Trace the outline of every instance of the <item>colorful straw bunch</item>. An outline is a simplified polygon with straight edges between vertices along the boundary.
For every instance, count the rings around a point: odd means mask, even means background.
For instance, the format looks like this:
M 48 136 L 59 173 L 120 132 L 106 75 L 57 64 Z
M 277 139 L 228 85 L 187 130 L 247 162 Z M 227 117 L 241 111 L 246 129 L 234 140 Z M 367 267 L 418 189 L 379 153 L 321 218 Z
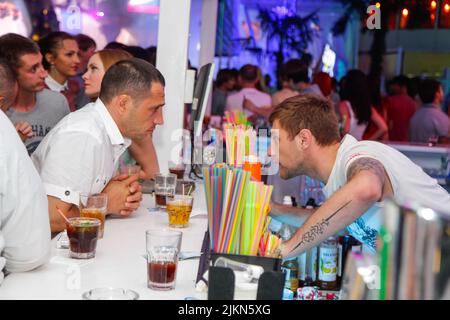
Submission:
M 228 112 L 230 111 L 225 111 L 225 120 L 228 124 L 237 125 L 247 125 L 245 126 L 251 125 L 251 123 L 248 119 L 246 115 L 243 111 L 234 111 Z
M 243 165 L 246 157 L 251 155 L 256 156 L 257 154 L 257 143 L 256 145 L 257 138 L 256 131 L 251 127 L 243 125 L 238 125 L 224 124 L 224 133 L 226 145 L 227 163 L 234 167 L 239 167 Z
M 282 241 L 281 238 L 276 235 L 272 234 L 270 231 L 266 231 L 263 236 L 260 240 L 258 255 L 262 256 L 271 257 L 278 257 L 280 253 L 279 250 Z
M 247 191 L 246 204 L 243 218 L 242 219 L 242 233 L 243 241 L 241 241 L 241 253 L 247 255 L 258 255 L 258 248 L 260 240 L 267 228 L 269 221 L 267 221 L 269 211 L 269 207 L 273 186 L 267 186 L 260 182 L 251 181 L 248 186 Z
M 239 169 L 231 169 L 223 164 L 219 164 L 212 166 L 203 168 L 203 175 L 205 182 L 205 190 L 209 219 L 209 227 L 212 252 L 236 254 L 257 255 L 259 243 L 262 236 L 267 228 L 267 223 L 266 219 L 269 212 L 269 203 L 273 187 L 264 185 L 262 182 L 256 182 L 250 181 L 250 173 Z

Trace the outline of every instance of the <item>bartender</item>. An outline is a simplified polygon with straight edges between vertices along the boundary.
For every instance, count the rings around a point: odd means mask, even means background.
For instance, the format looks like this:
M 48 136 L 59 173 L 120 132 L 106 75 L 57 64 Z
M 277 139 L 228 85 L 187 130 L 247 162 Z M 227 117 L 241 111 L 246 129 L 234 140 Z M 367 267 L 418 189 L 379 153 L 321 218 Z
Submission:
M 299 208 L 296 213 L 307 217 L 306 221 L 289 240 L 283 242 L 281 249 L 282 257 L 293 257 L 319 244 L 346 227 L 350 234 L 364 244 L 366 250 L 376 251 L 376 238 L 382 223 L 381 210 L 385 199 L 391 198 L 400 203 L 412 199 L 420 204 L 450 216 L 450 195 L 432 178 L 405 156 L 396 150 L 379 142 L 369 141 L 358 141 L 349 134 L 340 139 L 337 116 L 327 101 L 315 95 L 303 95 L 287 99 L 276 108 L 269 118 L 273 129 L 271 150 L 276 150 L 272 156 L 279 164 L 281 178 L 287 179 L 300 175 L 305 175 L 321 181 L 325 184 L 323 191 L 327 199 L 320 208 L 311 213 Z M 276 212 L 271 213 L 276 216 Z

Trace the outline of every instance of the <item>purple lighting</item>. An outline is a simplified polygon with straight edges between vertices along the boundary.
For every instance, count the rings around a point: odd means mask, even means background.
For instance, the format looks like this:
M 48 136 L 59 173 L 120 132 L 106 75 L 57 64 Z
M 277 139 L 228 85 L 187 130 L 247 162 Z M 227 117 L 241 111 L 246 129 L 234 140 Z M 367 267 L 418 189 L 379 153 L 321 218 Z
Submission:
M 97 13 L 96 11 L 96 16 L 99 17 L 104 17 L 105 14 L 103 13 L 105 12 L 99 11 Z

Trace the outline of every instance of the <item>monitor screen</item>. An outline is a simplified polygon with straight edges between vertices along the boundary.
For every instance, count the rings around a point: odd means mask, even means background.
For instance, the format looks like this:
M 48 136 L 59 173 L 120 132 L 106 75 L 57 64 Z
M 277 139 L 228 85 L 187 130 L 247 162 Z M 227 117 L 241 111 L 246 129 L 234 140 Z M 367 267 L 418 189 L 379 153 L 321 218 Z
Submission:
M 200 136 L 202 133 L 202 126 L 205 113 L 208 101 L 209 94 L 211 90 L 213 78 L 214 68 L 214 63 L 209 63 L 203 66 L 202 66 L 198 74 L 195 84 L 192 104 L 192 108 L 190 120 L 190 128 L 193 132 L 195 136 Z

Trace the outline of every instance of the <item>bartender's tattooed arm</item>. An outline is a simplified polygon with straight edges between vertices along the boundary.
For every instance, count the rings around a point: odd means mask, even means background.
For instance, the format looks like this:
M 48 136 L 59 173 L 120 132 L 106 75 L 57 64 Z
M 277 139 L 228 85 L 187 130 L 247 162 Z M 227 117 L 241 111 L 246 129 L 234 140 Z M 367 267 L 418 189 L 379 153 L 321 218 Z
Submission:
M 372 158 L 361 158 L 354 161 L 349 167 L 347 171 L 347 180 L 350 181 L 354 176 L 362 171 L 366 170 L 370 171 L 376 175 L 380 181 L 381 185 L 384 185 L 385 177 L 385 170 L 383 165 L 379 161 Z
M 302 237 L 300 241 L 289 253 L 294 251 L 295 250 L 300 246 L 314 241 L 316 238 L 324 233 L 325 229 L 329 224 L 329 221 L 340 211 L 351 203 L 351 200 L 350 200 L 342 206 L 327 218 L 322 220 L 311 227 L 311 229 L 302 235 Z
M 361 203 L 361 199 L 356 198 L 349 201 L 342 205 L 330 215 L 319 220 L 310 226 L 300 235 L 299 240 L 293 248 L 288 251 L 288 255 L 294 253 L 300 246 L 307 247 L 313 243 L 324 237 L 324 234 L 331 232 L 327 229 L 332 228 L 332 225 L 336 223 L 336 215 L 345 208 L 354 200 L 356 201 L 353 205 L 354 209 L 360 208 L 361 212 L 364 212 L 369 204 L 365 203 L 366 199 Z M 347 173 L 347 182 L 349 182 L 357 177 L 361 176 L 360 173 L 365 173 L 366 180 L 372 181 L 371 185 L 375 185 L 383 187 L 386 177 L 384 166 L 378 161 L 372 158 L 361 158 L 354 161 L 349 167 Z M 375 198 L 371 201 L 378 201 Z M 382 195 L 382 190 L 380 190 L 380 195 Z M 355 184 L 353 184 L 353 188 L 355 188 Z M 371 173 L 368 176 L 367 173 Z

